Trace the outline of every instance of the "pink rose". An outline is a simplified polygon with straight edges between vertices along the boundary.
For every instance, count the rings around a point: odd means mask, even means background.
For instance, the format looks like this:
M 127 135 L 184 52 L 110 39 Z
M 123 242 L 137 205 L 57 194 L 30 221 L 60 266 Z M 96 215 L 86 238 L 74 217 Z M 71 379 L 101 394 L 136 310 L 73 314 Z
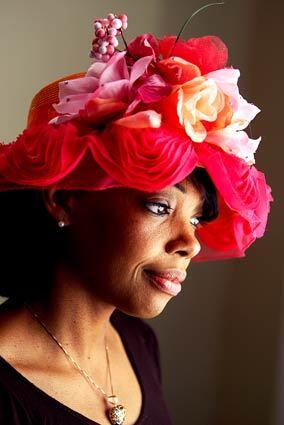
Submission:
M 0 168 L 2 177 L 9 182 L 14 182 L 18 185 L 30 185 L 34 187 L 49 185 L 62 178 L 73 170 L 83 157 L 87 149 L 88 141 L 86 137 L 80 134 L 80 131 L 72 121 L 67 123 L 56 126 L 43 123 L 24 130 L 17 138 L 14 142 L 4 145 L 0 145 Z
M 206 259 L 217 259 L 239 257 L 243 257 L 247 248 L 258 238 L 262 237 L 264 234 L 270 209 L 270 203 L 273 199 L 271 192 L 271 188 L 266 182 L 264 173 L 260 172 L 253 166 L 248 165 L 245 161 L 233 155 L 228 154 L 221 149 L 205 142 L 203 143 L 194 145 L 201 165 L 205 167 L 213 182 L 218 194 L 219 214 L 218 218 L 210 223 L 206 224 L 197 231 L 198 236 L 202 242 L 207 246 L 193 259 L 199 261 L 206 257 Z
M 154 191 L 159 190 L 168 185 L 172 185 L 186 177 L 193 169 L 197 161 L 197 157 L 194 151 L 193 146 L 184 132 L 172 129 L 162 124 L 160 128 L 130 128 L 114 124 L 104 130 L 94 142 L 89 145 L 95 160 L 106 173 L 110 175 L 113 179 L 126 186 L 142 190 Z

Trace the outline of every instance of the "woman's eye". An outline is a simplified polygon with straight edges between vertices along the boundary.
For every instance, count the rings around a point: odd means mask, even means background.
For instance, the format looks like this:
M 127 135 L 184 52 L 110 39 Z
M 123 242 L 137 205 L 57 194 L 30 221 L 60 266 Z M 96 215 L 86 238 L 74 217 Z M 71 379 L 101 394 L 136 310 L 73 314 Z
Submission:
M 169 212 L 172 208 L 170 207 L 166 204 L 161 203 L 157 202 L 146 202 L 146 205 L 151 205 L 152 207 L 152 209 L 147 207 L 152 212 L 155 214 L 160 215 L 169 214 Z
M 147 208 L 150 209 L 151 212 L 157 215 L 160 215 L 169 214 L 169 211 L 173 209 L 174 208 L 172 208 L 166 204 L 158 202 L 146 202 Z M 196 217 L 192 217 L 190 220 L 190 222 L 196 229 L 201 224 L 201 220 L 198 220 L 200 219 Z M 149 205 L 153 206 L 151 207 L 153 208 L 149 208 Z

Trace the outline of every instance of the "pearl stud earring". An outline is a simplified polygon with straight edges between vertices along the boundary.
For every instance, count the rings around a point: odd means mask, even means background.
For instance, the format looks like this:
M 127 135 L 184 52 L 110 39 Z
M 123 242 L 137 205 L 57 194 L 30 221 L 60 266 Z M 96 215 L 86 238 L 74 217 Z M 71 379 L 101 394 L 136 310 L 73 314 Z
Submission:
M 63 227 L 65 226 L 65 222 L 63 220 L 59 220 L 58 222 L 58 226 L 62 228 Z

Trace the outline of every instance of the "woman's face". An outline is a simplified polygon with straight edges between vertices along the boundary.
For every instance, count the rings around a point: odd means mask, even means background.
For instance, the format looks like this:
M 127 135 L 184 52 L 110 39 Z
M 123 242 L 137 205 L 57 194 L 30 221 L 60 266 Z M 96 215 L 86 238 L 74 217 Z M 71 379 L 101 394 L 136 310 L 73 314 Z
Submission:
M 117 188 L 98 191 L 82 191 L 73 206 L 69 222 L 71 227 L 70 263 L 84 279 L 90 292 L 94 291 L 97 297 L 130 315 L 147 318 L 154 317 L 161 313 L 164 308 L 173 296 L 157 288 L 145 272 L 145 268 L 161 272 L 166 269 L 178 269 L 184 271 L 188 268 L 191 259 L 200 251 L 200 245 L 195 235 L 196 227 L 196 217 L 201 215 L 203 199 L 192 183 L 185 179 L 177 185 L 183 187 L 183 191 L 175 186 L 153 193 L 149 193 L 127 188 Z

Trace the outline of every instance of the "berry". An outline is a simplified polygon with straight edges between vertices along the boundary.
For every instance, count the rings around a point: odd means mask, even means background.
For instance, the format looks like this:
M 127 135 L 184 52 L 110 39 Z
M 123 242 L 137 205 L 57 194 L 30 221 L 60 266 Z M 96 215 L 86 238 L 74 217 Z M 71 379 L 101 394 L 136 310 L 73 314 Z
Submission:
M 120 19 L 116 18 L 112 20 L 111 25 L 112 27 L 116 29 L 120 29 L 122 26 L 122 21 Z
M 118 41 L 117 38 L 113 35 L 109 35 L 107 39 L 107 40 L 109 43 L 110 44 L 115 47 L 119 46 L 118 45 Z
M 94 25 L 94 29 L 96 30 L 102 28 L 102 24 L 99 22 L 95 22 Z
M 98 29 L 95 33 L 97 37 L 102 39 L 103 37 L 104 39 L 105 34 L 105 30 L 101 28 L 102 29 Z
M 101 42 L 101 46 L 103 46 L 107 47 L 109 45 L 109 41 L 105 39 L 104 38 Z
M 110 56 L 111 55 L 113 54 L 115 50 L 114 46 L 110 45 L 108 45 L 107 48 L 107 52 Z
M 106 62 L 110 59 L 110 55 L 108 54 L 103 54 L 102 57 L 103 61 Z
M 102 54 L 106 54 L 107 52 L 107 47 L 102 45 L 101 45 L 98 50 L 100 54 L 101 53 Z
M 118 18 L 122 20 L 120 21 L 127 21 L 127 19 L 128 19 L 126 14 L 120 14 L 119 13 Z
M 114 28 L 109 28 L 108 30 L 108 34 L 111 35 L 115 36 L 116 34 L 117 36 L 117 30 Z

